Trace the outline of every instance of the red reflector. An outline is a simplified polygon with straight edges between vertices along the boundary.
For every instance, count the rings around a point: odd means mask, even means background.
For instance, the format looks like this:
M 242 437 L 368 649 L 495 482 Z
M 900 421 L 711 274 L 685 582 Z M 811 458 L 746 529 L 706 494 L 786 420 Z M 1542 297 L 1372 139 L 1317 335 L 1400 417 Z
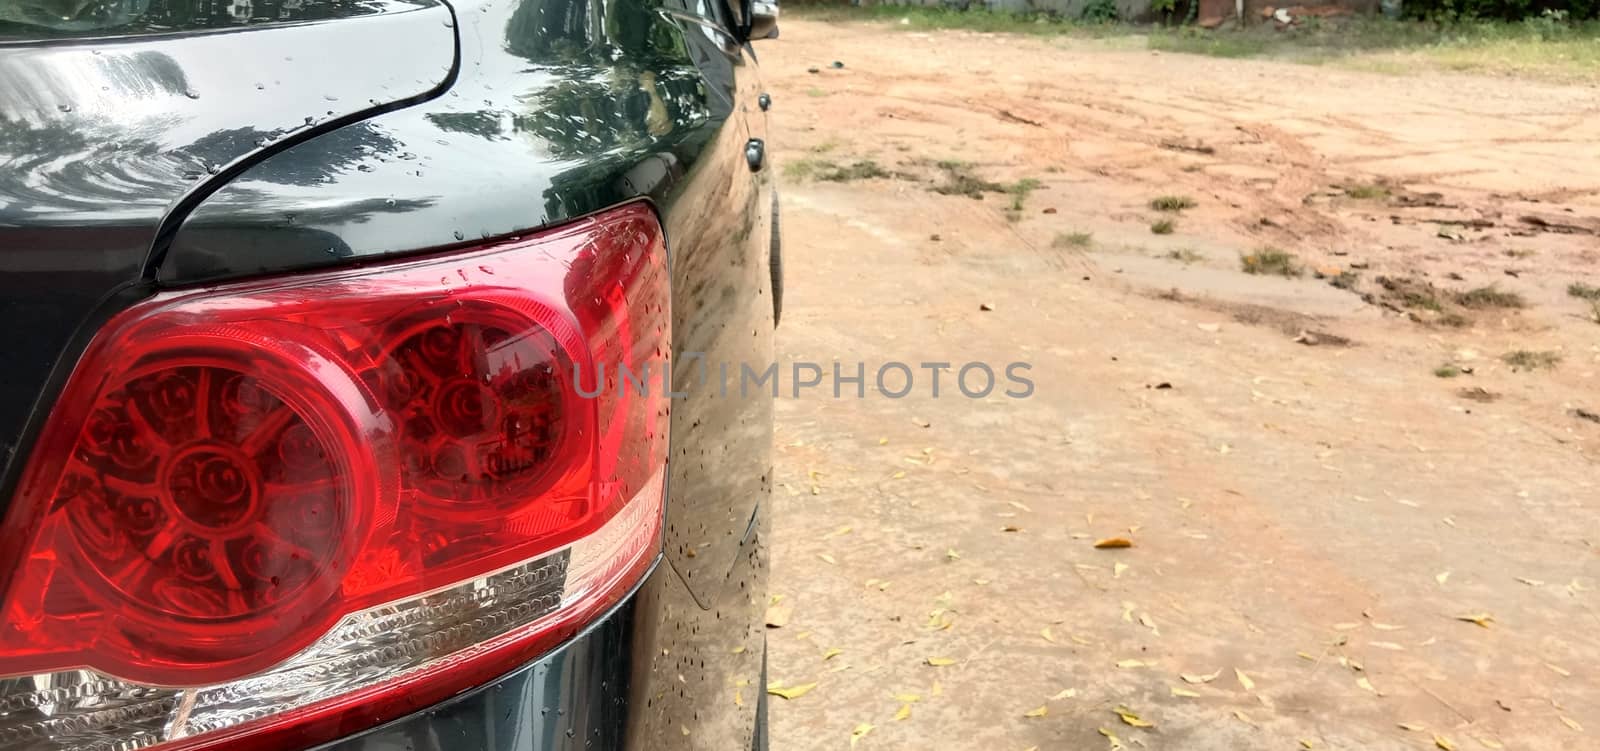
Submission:
M 647 206 L 631 205 L 533 237 L 427 259 L 204 290 L 163 293 L 112 319 L 79 361 L 37 443 L 0 537 L 0 570 L 7 571 L 0 655 L 1 686 L 0 735 L 64 749 L 104 744 L 130 750 L 184 738 L 198 744 L 257 742 L 315 720 L 352 730 L 468 687 L 531 657 L 622 596 L 658 553 L 668 401 L 663 387 L 669 349 L 668 280 L 660 226 Z M 650 374 L 647 392 L 619 388 L 615 373 Z

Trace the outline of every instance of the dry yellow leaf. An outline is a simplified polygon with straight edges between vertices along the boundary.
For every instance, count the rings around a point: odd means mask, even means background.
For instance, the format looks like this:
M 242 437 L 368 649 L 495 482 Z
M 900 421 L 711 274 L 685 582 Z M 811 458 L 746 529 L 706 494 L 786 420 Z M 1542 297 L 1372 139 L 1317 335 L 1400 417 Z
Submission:
M 886 437 L 880 437 L 878 440 L 878 445 L 886 445 L 889 443 L 889 439 Z
M 891 475 L 891 479 L 901 479 L 905 478 L 907 473 L 904 471 L 896 471 Z
M 1313 749 L 1315 744 L 1311 740 L 1302 738 L 1298 740 L 1299 744 L 1305 749 Z
M 1483 628 L 1490 628 L 1489 623 L 1494 620 L 1489 614 L 1483 613 L 1470 613 L 1455 616 L 1456 620 L 1473 623 Z
M 1129 548 L 1133 547 L 1133 543 L 1126 538 L 1118 537 L 1112 537 L 1099 540 L 1094 543 L 1093 547 L 1097 549 L 1110 549 Z
M 1002 525 L 1001 530 L 1003 532 L 1018 532 L 1022 531 L 1022 527 L 1012 524 Z
M 1234 710 L 1232 713 L 1235 718 L 1252 727 L 1256 727 L 1256 725 L 1242 710 Z
M 1371 625 L 1376 629 L 1382 631 L 1392 631 L 1403 630 L 1405 626 L 1376 622 L 1375 622 Z
M 853 530 L 852 526 L 843 526 L 825 536 L 824 539 L 842 536 L 850 534 Z
M 1197 692 L 1177 686 L 1169 686 L 1170 692 L 1173 697 L 1197 698 L 1202 696 Z
M 1396 643 L 1384 641 L 1373 641 L 1368 643 L 1371 647 L 1395 651 L 1404 651 L 1404 646 Z
M 1421 731 L 1425 730 L 1425 727 L 1419 724 L 1413 723 L 1402 722 L 1397 725 L 1402 729 L 1409 731 Z
M 1559 716 L 1560 721 L 1570 729 L 1581 732 L 1583 729 L 1582 725 L 1573 719 L 1563 715 L 1564 716 Z
M 1202 684 L 1212 682 L 1221 675 L 1221 669 L 1208 674 L 1190 674 L 1188 673 L 1180 674 L 1180 677 L 1184 682 L 1192 684 Z
M 1445 584 L 1452 572 L 1450 571 L 1445 571 L 1435 575 L 1436 582 L 1440 585 Z
M 830 648 L 826 650 L 822 658 L 825 661 L 829 660 L 843 653 L 843 649 L 836 648 Z
M 1126 707 L 1118 706 L 1113 709 L 1113 712 L 1117 714 L 1124 724 L 1138 728 L 1151 728 L 1155 727 L 1154 723 L 1145 720 L 1136 713 Z
M 961 554 L 956 550 L 952 548 L 948 548 L 945 554 L 946 558 L 952 561 L 961 559 Z
M 942 685 L 939 681 L 935 680 L 930 687 L 930 695 L 937 698 L 943 694 Z
M 911 718 L 911 704 L 903 704 L 896 712 L 893 719 L 897 721 L 902 721 Z
M 792 604 L 784 603 L 780 600 L 768 607 L 765 617 L 766 625 L 771 628 L 780 628 L 787 625 L 792 615 L 793 609 Z
M 736 706 L 742 707 L 744 703 L 742 696 L 742 692 L 740 689 L 736 689 L 734 696 L 734 702 Z
M 1249 678 L 1249 676 L 1241 670 L 1236 668 L 1235 671 L 1236 677 L 1241 686 L 1248 691 L 1254 690 L 1255 684 L 1253 680 Z
M 1116 662 L 1116 666 L 1123 669 L 1142 668 L 1147 666 L 1147 663 L 1136 659 L 1127 659 Z
M 1116 562 L 1113 567 L 1113 578 L 1119 578 L 1129 567 L 1126 563 Z
M 1573 674 L 1568 670 L 1560 666 L 1549 663 L 1545 663 L 1546 667 L 1553 672 L 1563 677 L 1569 677 Z
M 837 563 L 835 558 L 831 554 L 821 553 L 823 554 L 818 554 L 818 558 L 831 565 L 833 565 Z
M 1047 641 L 1052 643 L 1056 643 L 1056 639 L 1049 627 L 1044 627 L 1040 632 L 1041 637 Z
M 945 657 L 930 657 L 925 660 L 927 665 L 935 667 L 941 667 L 955 664 L 956 660 Z
M 920 702 L 921 697 L 919 694 L 911 693 L 902 693 L 894 695 L 895 700 L 901 703 L 908 704 Z
M 783 687 L 773 684 L 769 684 L 766 688 L 766 692 L 771 695 L 775 695 L 788 700 L 796 699 L 814 689 L 818 684 L 814 682 L 812 683 L 802 684 L 790 687 Z
M 1297 657 L 1307 661 L 1316 661 L 1317 658 L 1313 655 L 1304 651 L 1297 651 L 1296 653 Z
M 1058 692 L 1050 698 L 1057 701 L 1076 697 L 1077 693 L 1076 688 L 1068 688 Z
M 1140 614 L 1138 618 L 1140 624 L 1151 630 L 1154 635 L 1159 636 L 1160 632 L 1152 618 L 1147 614 Z
M 1379 694 L 1378 690 L 1373 685 L 1367 677 L 1363 676 L 1358 678 L 1356 682 L 1359 687 L 1367 691 L 1375 694 Z
M 1531 587 L 1540 587 L 1545 583 L 1541 580 L 1539 580 L 1522 577 L 1516 577 L 1517 581 Z
M 1023 716 L 1029 718 L 1038 718 L 1046 716 L 1048 713 L 1048 706 L 1042 705 L 1038 707 L 1025 712 Z
M 866 723 L 860 723 L 852 730 L 850 740 L 850 745 L 853 749 L 859 741 L 873 730 L 876 726 Z
M 1455 747 L 1453 743 L 1446 738 L 1436 733 L 1432 735 L 1435 746 L 1443 751 L 1454 751 Z
M 1007 504 L 1022 511 L 1029 512 L 1033 511 L 1027 505 L 1017 501 L 1008 501 Z
M 1496 750 L 1497 751 L 1505 748 L 1503 744 L 1495 740 L 1481 736 L 1476 736 L 1476 740 L 1482 745 L 1487 748 Z
M 1109 740 L 1112 748 L 1122 748 L 1122 741 L 1117 737 L 1115 733 L 1104 727 L 1098 728 L 1098 732 Z

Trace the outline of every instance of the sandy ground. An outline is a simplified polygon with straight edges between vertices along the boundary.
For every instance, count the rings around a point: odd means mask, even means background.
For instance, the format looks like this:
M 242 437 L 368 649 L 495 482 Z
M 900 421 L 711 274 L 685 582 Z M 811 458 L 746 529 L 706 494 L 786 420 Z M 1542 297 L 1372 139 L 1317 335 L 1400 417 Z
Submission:
M 770 681 L 801 695 L 771 699 L 774 749 L 858 749 L 1600 749 L 1600 420 L 1600 328 L 1567 285 L 1600 281 L 1600 95 L 1596 89 L 1446 75 L 1400 77 L 1280 64 L 1159 54 L 1101 42 L 904 31 L 785 18 L 782 39 L 760 45 L 778 163 L 871 160 L 891 176 L 853 181 L 783 180 L 787 310 L 779 333 L 782 358 L 826 362 L 1030 362 L 1031 398 L 962 398 L 946 374 L 937 400 L 923 380 L 907 398 L 834 399 L 826 386 L 779 402 L 777 478 Z M 1008 219 L 1009 195 L 939 195 L 940 160 L 963 160 L 980 179 L 1042 183 Z M 1267 245 L 1294 253 L 1308 272 L 1298 280 L 1241 274 L 1240 255 Z M 1492 284 L 1527 298 L 1524 310 L 1458 306 L 1452 293 Z M 1152 235 L 1150 199 L 1168 193 L 1195 198 L 1170 235 Z M 1558 354 L 1555 367 L 1518 371 L 1499 359 L 1515 349 Z M 1133 548 L 1095 549 L 1098 539 L 1126 537 Z M 1441 379 L 1433 371 L 1447 362 L 1468 373 Z M 1347 274 L 1342 290 L 1313 275 Z M 1092 232 L 1075 247 L 1056 236 Z

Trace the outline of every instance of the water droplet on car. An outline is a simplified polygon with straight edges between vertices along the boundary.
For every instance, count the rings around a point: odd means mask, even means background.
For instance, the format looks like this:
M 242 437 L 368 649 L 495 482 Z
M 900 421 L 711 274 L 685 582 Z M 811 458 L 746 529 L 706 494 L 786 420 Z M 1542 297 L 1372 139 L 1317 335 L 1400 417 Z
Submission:
M 73 107 L 68 104 L 62 104 L 58 106 L 59 110 L 64 113 L 69 113 L 73 111 Z
M 446 28 L 454 28 L 454 23 L 453 18 L 448 18 L 443 21 L 443 26 Z
M 366 164 L 362 164 L 357 166 L 357 170 L 361 172 L 371 172 L 375 169 L 372 165 Z
M 264 90 L 265 88 L 265 84 L 261 83 L 256 83 L 254 87 L 258 90 Z
M 396 205 L 396 201 L 392 198 L 387 198 L 389 199 L 385 199 L 385 206 L 392 207 Z
M 187 89 L 184 91 L 184 95 L 191 100 L 195 100 L 200 98 L 200 93 L 192 89 Z
M 221 170 L 221 165 L 212 164 L 207 166 L 207 172 L 213 175 L 218 174 Z
M 458 241 L 464 240 L 464 233 L 458 230 L 453 232 L 454 238 Z

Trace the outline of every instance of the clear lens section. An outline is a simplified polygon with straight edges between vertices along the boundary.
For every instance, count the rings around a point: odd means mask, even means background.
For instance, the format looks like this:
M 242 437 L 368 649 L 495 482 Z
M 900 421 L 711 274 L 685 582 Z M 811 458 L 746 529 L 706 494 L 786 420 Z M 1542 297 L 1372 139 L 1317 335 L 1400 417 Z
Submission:
M 437 592 L 377 607 L 345 618 L 317 643 L 266 673 L 221 685 L 189 689 L 157 688 L 124 682 L 87 669 L 0 680 L 0 747 L 22 751 L 129 751 L 228 729 L 249 731 L 249 723 L 308 708 L 331 699 L 359 700 L 364 692 L 405 690 L 408 679 L 489 655 L 506 640 L 539 628 L 552 616 L 567 617 L 562 605 L 588 602 L 592 593 L 611 589 L 650 561 L 661 512 L 661 476 L 658 471 L 638 496 L 594 535 L 555 553 Z

